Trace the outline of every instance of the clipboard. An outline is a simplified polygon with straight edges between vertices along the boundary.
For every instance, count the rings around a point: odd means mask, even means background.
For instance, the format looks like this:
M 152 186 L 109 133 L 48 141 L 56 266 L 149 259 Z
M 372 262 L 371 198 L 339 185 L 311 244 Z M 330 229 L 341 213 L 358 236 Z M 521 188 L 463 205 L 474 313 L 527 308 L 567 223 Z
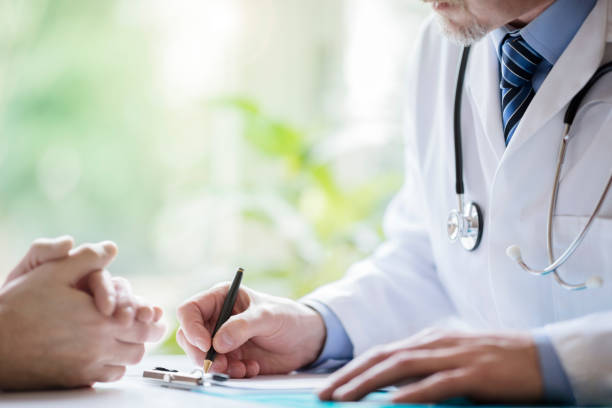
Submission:
M 188 373 L 162 367 L 156 367 L 151 370 L 143 370 L 143 377 L 146 381 L 170 388 L 174 388 L 190 390 L 196 388 L 203 387 L 207 385 L 220 384 L 228 380 L 229 377 L 225 374 L 217 373 L 204 374 L 203 370 L 196 369 Z

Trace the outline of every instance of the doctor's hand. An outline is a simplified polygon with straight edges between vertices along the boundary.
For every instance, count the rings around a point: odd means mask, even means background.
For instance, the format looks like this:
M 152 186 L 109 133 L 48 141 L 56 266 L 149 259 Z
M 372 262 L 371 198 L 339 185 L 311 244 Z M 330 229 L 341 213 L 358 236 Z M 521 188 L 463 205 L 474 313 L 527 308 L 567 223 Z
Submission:
M 0 389 L 22 389 L 83 386 L 99 381 L 111 381 L 122 377 L 126 365 L 138 362 L 144 354 L 144 342 L 159 340 L 165 329 L 160 322 L 124 321 L 103 315 L 98 309 L 91 295 L 78 288 L 80 283 L 89 282 L 88 277 L 93 272 L 103 270 L 113 259 L 118 249 L 113 243 L 104 242 L 97 244 L 85 245 L 69 251 L 69 255 L 53 260 L 38 258 L 46 261 L 39 264 L 24 262 L 26 269 L 16 269 L 8 281 L 0 290 L 0 362 L 11 369 L 0 370 Z
M 142 299 L 133 295 L 130 284 L 126 279 L 119 277 L 112 277 L 108 271 L 103 269 L 95 271 L 83 277 L 75 286 L 79 289 L 93 296 L 97 308 L 104 316 L 112 316 L 125 324 L 129 324 L 134 318 L 146 323 L 159 321 L 163 313 L 161 308 L 150 305 Z M 78 252 L 79 248 L 74 249 L 74 239 L 68 235 L 55 238 L 39 238 L 32 243 L 29 250 L 19 263 L 8 276 L 3 286 L 28 273 L 45 263 L 62 259 L 68 257 L 71 252 Z
M 478 334 L 450 333 L 428 330 L 406 340 L 374 348 L 354 360 L 331 376 L 327 386 L 318 393 L 321 400 L 351 401 L 358 400 L 378 388 L 400 383 L 409 383 L 400 387 L 392 396 L 393 403 L 436 403 L 455 397 L 465 397 L 478 402 L 511 403 L 536 402 L 543 398 L 543 384 L 540 372 L 537 349 L 530 334 Z
M 276 374 L 287 373 L 313 362 L 317 357 L 324 344 L 326 334 L 324 322 L 318 313 L 306 306 L 297 302 L 256 292 L 245 287 L 240 288 L 233 314 L 211 340 L 211 334 L 217 321 L 219 313 L 229 288 L 229 283 L 225 283 L 196 295 L 178 308 L 177 315 L 181 326 L 177 333 L 177 341 L 194 363 L 201 367 L 212 342 L 218 353 L 211 368 L 215 372 L 226 372 L 233 378 L 250 377 L 260 374 Z

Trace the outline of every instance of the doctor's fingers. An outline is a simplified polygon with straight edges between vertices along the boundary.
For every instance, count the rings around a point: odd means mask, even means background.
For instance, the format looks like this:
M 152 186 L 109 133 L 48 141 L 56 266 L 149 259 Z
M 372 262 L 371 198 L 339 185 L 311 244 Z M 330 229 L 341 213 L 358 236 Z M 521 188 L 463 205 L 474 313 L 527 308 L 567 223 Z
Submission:
M 360 399 L 370 392 L 382 387 L 408 380 L 459 367 L 469 359 L 468 353 L 464 353 L 445 350 L 441 351 L 414 352 L 406 351 L 397 353 L 368 369 L 360 374 L 355 376 L 332 392 L 331 399 L 341 401 L 351 401 Z
M 259 364 L 253 360 L 244 360 L 232 358 L 231 356 L 228 356 L 227 361 L 227 368 L 225 372 L 232 378 L 248 378 L 253 377 L 259 374 L 260 368 Z
M 253 337 L 264 336 L 270 336 L 279 333 L 282 328 L 282 319 L 277 318 L 274 312 L 265 307 L 254 307 L 236 315 L 231 316 L 221 327 L 215 335 L 213 339 L 214 348 L 221 353 L 228 353 L 236 350 Z M 299 332 L 293 334 L 299 336 Z
M 207 352 L 211 344 L 211 334 L 204 323 L 204 318 L 202 310 L 195 300 L 189 300 L 177 308 L 177 316 L 180 326 L 179 332 L 177 332 L 177 340 L 180 332 L 180 334 L 190 346 L 199 348 L 203 352 Z M 215 306 L 207 305 L 211 308 L 206 310 L 211 310 Z
M 460 347 L 464 345 L 473 345 L 475 341 L 479 341 L 481 337 L 470 333 L 445 331 L 439 330 L 432 330 L 423 335 L 416 335 L 406 340 L 404 340 L 391 344 L 398 350 L 403 350 L 407 351 L 414 350 L 438 349 L 445 348 Z
M 177 317 L 186 338 L 191 344 L 206 352 L 210 348 L 212 340 L 211 335 L 212 330 L 218 318 L 218 314 L 221 309 L 229 287 L 230 283 L 221 283 L 207 290 L 197 294 L 192 297 L 179 306 L 177 310 Z M 241 297 L 244 297 L 244 289 L 240 288 L 237 303 L 239 303 Z
M 428 377 L 418 382 L 402 387 L 392 395 L 392 403 L 431 403 L 440 402 L 455 397 L 470 397 L 473 391 L 478 385 L 482 386 L 482 380 L 474 375 L 474 371 L 467 368 L 461 368 L 452 370 L 439 372 Z
M 193 345 L 186 337 L 183 328 L 179 328 L 177 331 L 176 338 L 178 344 L 182 348 L 193 363 L 199 367 L 203 366 L 206 354 L 206 353 L 199 348 Z M 220 356 L 218 356 L 214 363 L 216 363 Z M 215 369 L 214 364 L 213 365 L 213 370 Z
M 250 359 L 244 359 L 240 358 L 240 353 L 233 352 L 229 354 L 217 354 L 216 358 L 211 367 L 212 372 L 227 373 L 232 378 L 250 378 L 258 375 L 260 371 L 260 366 L 257 361 Z
M 10 281 L 20 276 L 25 274 L 39 266 L 45 263 L 67 257 L 74 244 L 74 239 L 68 235 L 55 238 L 40 238 L 33 241 L 27 253 L 19 263 L 7 277 L 6 282 Z
M 385 360 L 395 352 L 389 345 L 373 347 L 362 355 L 354 359 L 342 368 L 331 375 L 330 375 L 326 386 L 318 392 L 319 399 L 326 400 L 331 399 L 332 394 L 336 389 L 349 381 L 353 378 L 364 372 L 373 366 Z
M 211 368 L 212 372 L 226 373 L 234 378 L 252 377 L 258 375 L 260 370 L 259 364 L 253 360 L 243 360 L 238 358 L 239 354 L 234 352 L 229 355 L 221 354 L 217 354 Z M 205 359 L 206 353 L 189 343 L 183 331 L 180 327 L 177 333 L 176 338 L 179 345 L 186 353 L 191 360 L 198 366 L 202 366 Z

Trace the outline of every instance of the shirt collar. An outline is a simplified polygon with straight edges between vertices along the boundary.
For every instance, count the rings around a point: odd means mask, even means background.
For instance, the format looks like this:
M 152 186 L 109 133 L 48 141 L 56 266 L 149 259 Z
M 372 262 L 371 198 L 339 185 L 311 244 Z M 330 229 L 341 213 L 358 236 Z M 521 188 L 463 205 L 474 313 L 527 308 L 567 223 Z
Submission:
M 526 42 L 548 62 L 553 66 L 567 47 L 595 5 L 597 0 L 557 0 L 527 26 L 520 29 L 516 29 L 510 26 L 506 26 L 496 29 L 490 35 L 499 58 L 501 43 L 507 34 L 520 34 Z

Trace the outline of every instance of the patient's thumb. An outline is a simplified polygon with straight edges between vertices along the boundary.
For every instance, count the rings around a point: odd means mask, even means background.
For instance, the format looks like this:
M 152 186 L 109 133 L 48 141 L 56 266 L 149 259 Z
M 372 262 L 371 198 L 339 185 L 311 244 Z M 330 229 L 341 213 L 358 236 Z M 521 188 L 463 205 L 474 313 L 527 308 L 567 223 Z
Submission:
M 36 240 L 31 244 L 30 248 L 24 257 L 7 278 L 7 282 L 12 280 L 31 271 L 41 265 L 45 263 L 61 259 L 68 255 L 74 244 L 73 238 L 69 236 L 62 236 L 55 238 L 41 238 Z

